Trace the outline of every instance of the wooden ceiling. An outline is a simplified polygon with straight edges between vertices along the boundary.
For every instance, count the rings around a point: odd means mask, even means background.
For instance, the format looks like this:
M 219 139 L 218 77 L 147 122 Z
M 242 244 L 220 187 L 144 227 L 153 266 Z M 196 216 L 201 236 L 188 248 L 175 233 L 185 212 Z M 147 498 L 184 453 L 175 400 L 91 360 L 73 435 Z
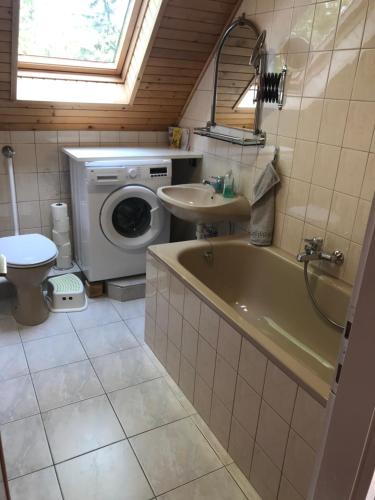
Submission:
M 13 102 L 10 98 L 12 21 L 12 0 L 0 0 L 0 130 L 7 130 L 91 129 L 102 130 L 162 130 L 178 122 L 182 110 L 215 46 L 218 39 L 238 3 L 238 0 L 166 0 L 167 4 L 146 65 L 133 106 L 129 107 L 116 105 L 58 104 L 23 102 Z

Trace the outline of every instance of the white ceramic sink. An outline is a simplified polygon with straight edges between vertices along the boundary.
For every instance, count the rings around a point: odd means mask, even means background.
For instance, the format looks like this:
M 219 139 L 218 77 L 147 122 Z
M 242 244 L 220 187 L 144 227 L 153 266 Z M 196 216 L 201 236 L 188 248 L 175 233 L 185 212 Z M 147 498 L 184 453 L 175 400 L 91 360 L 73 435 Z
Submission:
M 211 223 L 228 220 L 235 221 L 248 219 L 250 215 L 250 205 L 247 199 L 241 195 L 237 195 L 233 198 L 225 198 L 220 194 L 215 193 L 211 186 L 200 184 L 180 184 L 182 185 L 168 186 L 158 188 L 157 193 L 164 205 L 172 214 L 181 219 L 198 224 L 202 224 Z

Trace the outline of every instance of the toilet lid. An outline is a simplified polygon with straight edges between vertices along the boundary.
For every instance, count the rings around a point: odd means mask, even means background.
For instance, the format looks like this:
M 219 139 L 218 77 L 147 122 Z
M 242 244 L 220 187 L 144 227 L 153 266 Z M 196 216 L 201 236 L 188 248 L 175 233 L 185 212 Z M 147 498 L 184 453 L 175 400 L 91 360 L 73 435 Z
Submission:
M 55 258 L 57 253 L 57 247 L 51 240 L 39 234 L 26 234 L 0 238 L 0 254 L 4 254 L 7 260 L 7 264 L 10 266 L 21 267 L 23 266 L 28 267 L 38 265 Z

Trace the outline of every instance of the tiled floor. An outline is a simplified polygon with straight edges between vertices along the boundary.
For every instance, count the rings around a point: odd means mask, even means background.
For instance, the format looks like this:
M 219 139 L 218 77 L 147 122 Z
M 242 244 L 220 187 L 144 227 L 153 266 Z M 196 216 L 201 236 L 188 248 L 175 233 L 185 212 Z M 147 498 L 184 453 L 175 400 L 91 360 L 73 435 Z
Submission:
M 91 300 L 86 312 L 51 314 L 47 322 L 35 327 L 21 327 L 11 318 L 9 304 L 0 303 L 0 425 L 12 500 L 153 500 L 261 500 L 248 482 L 143 341 L 144 321 L 144 299 L 123 303 L 103 298 Z

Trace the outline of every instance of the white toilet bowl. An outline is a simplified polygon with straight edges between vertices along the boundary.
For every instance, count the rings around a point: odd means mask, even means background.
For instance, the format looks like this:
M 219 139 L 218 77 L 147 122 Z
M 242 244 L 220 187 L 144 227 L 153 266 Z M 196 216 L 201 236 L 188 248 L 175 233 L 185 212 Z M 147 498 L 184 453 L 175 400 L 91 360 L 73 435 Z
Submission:
M 56 259 L 57 251 L 56 245 L 50 239 L 38 234 L 30 234 L 28 235 L 20 235 L 0 238 L 0 253 L 5 255 L 7 262 L 7 273 L 6 278 L 15 286 L 17 294 L 16 302 L 13 309 L 13 314 L 15 318 L 20 324 L 29 325 L 35 325 L 41 323 L 47 319 L 49 312 L 42 289 L 42 285 Z

